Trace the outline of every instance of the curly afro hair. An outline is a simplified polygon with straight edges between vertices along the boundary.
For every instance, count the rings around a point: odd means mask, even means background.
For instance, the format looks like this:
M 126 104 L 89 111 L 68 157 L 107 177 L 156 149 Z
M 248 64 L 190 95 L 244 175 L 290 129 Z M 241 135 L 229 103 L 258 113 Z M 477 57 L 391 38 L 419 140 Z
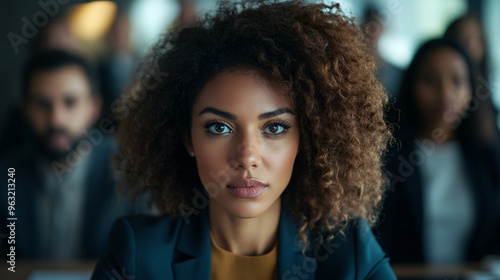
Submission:
M 338 4 L 313 4 L 302 1 L 252 1 L 240 3 L 223 3 L 215 13 L 207 16 L 192 27 L 171 30 L 152 48 L 137 79 L 114 109 L 117 119 L 121 120 L 119 134 L 121 144 L 117 162 L 125 171 L 120 187 L 133 197 L 152 192 L 151 201 L 161 214 L 182 215 L 179 205 L 193 205 L 194 187 L 204 190 L 197 172 L 195 159 L 189 156 L 183 143 L 183 138 L 190 133 L 192 108 L 196 97 L 206 83 L 219 73 L 231 69 L 255 70 L 267 79 L 282 86 L 296 107 L 301 141 L 291 180 L 281 199 L 300 225 L 299 236 L 308 245 L 307 232 L 343 232 L 348 224 L 356 219 L 363 218 L 373 224 L 376 220 L 386 181 L 382 171 L 382 158 L 388 141 L 392 137 L 384 118 L 384 108 L 387 102 L 387 95 L 375 76 L 375 64 L 364 42 L 363 33 L 350 18 L 343 14 Z

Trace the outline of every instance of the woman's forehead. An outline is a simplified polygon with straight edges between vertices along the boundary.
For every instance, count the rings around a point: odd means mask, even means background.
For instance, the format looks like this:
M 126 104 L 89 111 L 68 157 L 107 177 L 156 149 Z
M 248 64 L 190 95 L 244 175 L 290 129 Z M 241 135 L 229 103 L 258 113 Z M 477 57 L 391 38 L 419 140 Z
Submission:
M 217 75 L 205 85 L 197 97 L 194 108 L 200 110 L 207 106 L 230 109 L 233 111 L 251 108 L 263 111 L 275 110 L 276 108 L 287 107 L 293 110 L 293 103 L 280 87 L 270 81 L 266 78 L 254 71 L 236 70 L 238 71 L 226 71 Z
M 458 51 L 452 48 L 448 47 L 440 47 L 435 49 L 431 50 L 426 54 L 424 56 L 420 62 L 419 69 L 420 74 L 429 70 L 429 68 L 435 69 L 448 70 L 463 71 L 467 71 L 467 65 L 464 58 L 462 56 Z

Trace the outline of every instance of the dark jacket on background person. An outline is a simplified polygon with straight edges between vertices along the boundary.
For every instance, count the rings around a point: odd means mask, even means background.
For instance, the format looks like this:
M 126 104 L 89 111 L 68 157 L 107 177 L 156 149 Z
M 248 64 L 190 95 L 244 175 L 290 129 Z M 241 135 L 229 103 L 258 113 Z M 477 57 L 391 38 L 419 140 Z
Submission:
M 108 235 L 114 220 L 121 216 L 133 213 L 131 208 L 124 201 L 118 202 L 116 190 L 116 184 L 111 163 L 111 158 L 115 150 L 116 142 L 110 137 L 105 136 L 102 141 L 96 145 L 92 145 L 92 151 L 88 154 L 89 166 L 84 175 L 84 199 L 81 212 L 81 241 L 78 245 L 80 254 L 79 259 L 96 259 L 104 252 Z M 14 168 L 15 188 L 15 208 L 13 217 L 17 218 L 15 225 L 15 248 L 16 260 L 25 259 L 42 259 L 46 258 L 47 253 L 40 249 L 42 243 L 47 241 L 41 239 L 40 230 L 47 226 L 43 224 L 36 218 L 37 209 L 36 205 L 38 197 L 34 197 L 42 187 L 42 177 L 35 163 L 36 150 L 34 145 L 28 145 L 11 152 L 0 161 L 0 169 L 6 176 L 8 168 Z M 0 231 L 5 236 L 5 224 L 9 215 L 7 201 L 7 188 L 0 193 L 0 216 L 2 227 Z M 10 245 L 4 239 L 0 239 L 4 258 Z M 63 160 L 62 164 L 67 164 Z
M 423 237 L 424 227 L 423 200 L 421 175 L 418 165 L 408 166 L 410 154 L 414 150 L 413 146 L 400 151 L 392 150 L 388 155 L 387 172 L 391 187 L 386 195 L 379 223 L 375 233 L 382 247 L 393 263 L 425 263 Z M 468 177 L 474 198 L 476 209 L 475 225 L 467 246 L 466 261 L 476 262 L 486 255 L 491 254 L 500 254 L 500 151 L 497 145 L 487 145 L 471 149 L 464 149 L 462 143 L 461 145 Z

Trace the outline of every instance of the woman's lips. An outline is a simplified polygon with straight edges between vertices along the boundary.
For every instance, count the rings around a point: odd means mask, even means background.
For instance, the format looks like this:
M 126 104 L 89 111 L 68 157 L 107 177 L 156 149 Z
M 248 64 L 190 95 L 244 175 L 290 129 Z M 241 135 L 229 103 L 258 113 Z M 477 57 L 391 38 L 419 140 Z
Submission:
M 228 184 L 226 189 L 235 196 L 243 198 L 250 198 L 255 197 L 261 194 L 268 186 L 264 183 L 256 179 L 239 179 Z

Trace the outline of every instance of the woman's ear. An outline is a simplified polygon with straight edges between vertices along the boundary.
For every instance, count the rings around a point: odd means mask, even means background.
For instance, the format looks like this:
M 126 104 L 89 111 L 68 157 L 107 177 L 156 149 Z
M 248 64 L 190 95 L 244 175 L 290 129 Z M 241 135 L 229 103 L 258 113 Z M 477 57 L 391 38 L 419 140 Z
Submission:
M 183 142 L 185 147 L 187 151 L 190 156 L 195 157 L 195 155 L 191 139 L 190 135 L 185 134 L 183 138 Z

